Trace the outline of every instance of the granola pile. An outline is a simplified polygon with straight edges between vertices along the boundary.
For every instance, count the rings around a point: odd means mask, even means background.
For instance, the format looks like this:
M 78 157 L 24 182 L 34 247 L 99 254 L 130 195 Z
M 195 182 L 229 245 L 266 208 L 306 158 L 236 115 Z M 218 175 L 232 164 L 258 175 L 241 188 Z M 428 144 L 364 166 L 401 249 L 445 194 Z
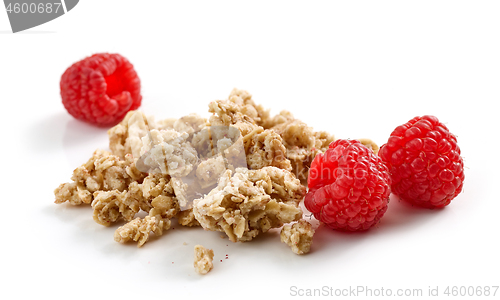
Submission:
M 243 90 L 234 89 L 227 99 L 210 102 L 208 111 L 212 114 L 208 119 L 192 114 L 176 119 L 155 120 L 139 111 L 130 111 L 121 122 L 108 131 L 110 151 L 96 150 L 87 162 L 75 169 L 69 183 L 63 183 L 54 191 L 56 204 L 67 202 L 72 205 L 91 205 L 96 223 L 106 226 L 121 222 L 114 234 L 114 240 L 121 243 L 134 242 L 140 247 L 146 243 L 151 235 L 162 236 L 171 226 L 171 220 L 176 219 L 181 226 L 195 227 L 200 226 L 206 230 L 224 232 L 232 242 L 246 242 L 274 228 L 282 227 L 281 240 L 289 245 L 296 254 L 303 254 L 309 252 L 314 231 L 309 223 L 302 219 L 303 214 L 299 205 L 306 193 L 308 170 L 315 155 L 325 151 L 334 139 L 334 135 L 321 131 L 315 131 L 286 110 L 272 117 L 269 111 L 254 102 L 251 95 Z M 198 261 L 194 263 L 203 275 L 210 270 L 212 254 L 197 246 L 195 250 Z M 379 148 L 367 139 L 366 143 L 375 151 Z M 145 217 L 136 217 L 140 211 L 147 213 Z

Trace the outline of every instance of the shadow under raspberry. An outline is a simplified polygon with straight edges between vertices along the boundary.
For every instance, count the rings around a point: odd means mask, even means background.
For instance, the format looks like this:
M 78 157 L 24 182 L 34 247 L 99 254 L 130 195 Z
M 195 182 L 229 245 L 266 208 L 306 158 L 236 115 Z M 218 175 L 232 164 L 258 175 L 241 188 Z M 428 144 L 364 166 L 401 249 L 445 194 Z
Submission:
M 26 145 L 33 145 L 36 149 L 37 152 L 47 153 L 57 151 L 60 147 L 64 133 L 65 124 L 73 118 L 65 112 L 61 112 L 43 117 L 32 123 L 32 125 L 23 132 L 23 136 Z
M 376 226 L 382 231 L 398 231 L 407 229 L 409 227 L 413 227 L 424 224 L 431 221 L 443 213 L 446 208 L 438 209 L 431 209 L 415 206 L 402 200 L 397 196 L 391 194 L 387 211 L 380 221 L 380 223 Z
M 353 232 L 347 231 L 334 230 L 322 223 L 316 230 L 311 249 L 311 255 L 322 252 L 328 251 L 331 255 L 337 259 L 341 259 L 342 256 L 361 247 L 367 247 L 366 243 L 371 243 L 375 240 L 387 238 L 389 236 L 397 236 L 403 232 L 415 229 L 435 220 L 443 213 L 443 209 L 430 209 L 413 206 L 410 204 L 400 200 L 397 196 L 391 194 L 387 212 L 376 225 L 367 230 Z
M 106 150 L 108 147 L 109 142 L 107 132 L 109 128 L 102 128 L 71 118 L 66 123 L 64 127 L 64 133 L 62 138 L 63 148 L 69 163 L 72 166 L 78 166 L 87 161 L 94 151 L 98 148 Z M 94 146 L 99 144 L 99 147 Z

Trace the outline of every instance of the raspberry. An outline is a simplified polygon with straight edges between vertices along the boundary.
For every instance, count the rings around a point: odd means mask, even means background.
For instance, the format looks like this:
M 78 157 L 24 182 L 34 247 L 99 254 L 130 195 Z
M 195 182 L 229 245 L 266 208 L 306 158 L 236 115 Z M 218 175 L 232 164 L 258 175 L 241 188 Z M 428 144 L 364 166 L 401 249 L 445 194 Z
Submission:
M 366 230 L 378 222 L 387 209 L 390 192 L 390 178 L 387 167 L 383 164 L 380 158 L 371 150 L 356 140 L 336 140 L 330 144 L 325 153 L 316 155 L 313 161 L 309 172 L 308 183 L 309 190 L 304 201 L 306 207 L 316 218 L 334 229 L 350 231 Z
M 114 125 L 123 119 L 126 113 L 130 110 L 136 109 L 140 106 L 142 98 L 140 91 L 141 84 L 137 74 L 132 65 L 127 59 L 118 54 L 98 53 L 84 59 L 75 63 L 67 69 L 61 77 L 60 86 L 62 101 L 65 108 L 75 118 L 94 124 L 101 126 L 109 126 Z
M 390 170 L 392 181 L 392 192 L 403 200 L 419 206 L 430 208 L 446 206 L 461 192 L 464 180 L 463 163 L 456 137 L 449 132 L 448 128 L 435 117 L 427 115 L 422 117 L 416 117 L 395 129 L 392 133 L 387 143 L 380 148 L 379 155 Z

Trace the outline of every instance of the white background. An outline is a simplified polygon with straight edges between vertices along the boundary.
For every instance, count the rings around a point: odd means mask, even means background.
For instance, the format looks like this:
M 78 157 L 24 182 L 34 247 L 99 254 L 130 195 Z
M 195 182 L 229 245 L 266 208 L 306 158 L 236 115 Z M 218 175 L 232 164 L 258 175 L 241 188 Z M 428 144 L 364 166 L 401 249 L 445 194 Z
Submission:
M 258 295 L 283 299 L 295 294 L 291 289 L 346 289 L 364 286 L 373 289 L 421 289 L 426 296 L 430 285 L 442 293 L 447 286 L 500 286 L 499 213 L 498 106 L 494 106 L 500 96 L 500 1 L 254 1 L 243 3 L 232 1 L 107 1 L 83 0 L 69 13 L 44 25 L 12 35 L 6 12 L 0 10 L 0 84 L 2 143 L 2 163 L 1 272 L 3 276 L 0 292 L 9 298 L 40 299 L 108 299 L 153 297 L 163 299 L 197 296 L 206 298 L 249 299 Z M 107 148 L 107 132 L 75 120 L 62 107 L 59 91 L 59 76 L 74 62 L 99 51 L 121 53 L 133 63 L 143 83 L 143 110 L 159 119 L 196 112 L 206 115 L 208 101 L 226 98 L 233 87 L 250 90 L 255 100 L 276 113 L 285 108 L 317 130 L 326 130 L 341 138 L 371 138 L 381 146 L 395 127 L 418 115 L 434 114 L 458 137 L 466 167 L 464 191 L 443 210 L 416 209 L 392 196 L 388 211 L 379 225 L 364 233 L 341 233 L 319 227 L 310 255 L 298 256 L 279 240 L 277 232 L 264 235 L 249 243 L 231 243 L 218 233 L 177 227 L 139 249 L 134 244 L 124 245 L 112 241 L 115 227 L 106 228 L 92 221 L 91 208 L 54 204 L 53 190 L 61 183 L 70 180 L 72 170 L 88 159 L 95 148 Z M 214 268 L 206 277 L 195 274 L 192 264 L 193 246 L 199 243 L 215 250 Z

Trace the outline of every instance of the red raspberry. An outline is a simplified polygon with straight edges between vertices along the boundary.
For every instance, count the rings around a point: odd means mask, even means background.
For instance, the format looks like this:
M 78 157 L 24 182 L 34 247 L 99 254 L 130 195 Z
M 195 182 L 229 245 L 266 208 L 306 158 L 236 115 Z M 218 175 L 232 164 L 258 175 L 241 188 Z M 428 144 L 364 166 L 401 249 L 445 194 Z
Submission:
M 365 230 L 377 223 L 387 210 L 390 192 L 390 179 L 387 167 L 382 162 L 380 158 L 371 150 L 356 140 L 336 140 L 330 144 L 325 153 L 316 155 L 313 161 L 309 172 L 308 183 L 309 190 L 304 201 L 306 208 L 313 213 L 316 218 L 332 228 L 350 231 Z
M 464 179 L 463 164 L 456 138 L 435 116 L 416 117 L 395 129 L 392 133 L 387 143 L 380 148 L 379 155 L 390 170 L 392 181 L 392 192 L 403 200 L 408 201 L 416 205 L 429 208 L 446 206 L 461 192 Z
M 65 71 L 61 78 L 60 85 L 61 95 L 63 104 L 68 112 L 76 118 L 87 122 L 101 126 L 109 126 L 114 125 L 123 119 L 126 113 L 130 110 L 136 109 L 140 106 L 142 98 L 140 91 L 141 84 L 137 74 L 132 65 L 128 60 L 119 54 L 99 53 L 86 58 L 74 64 Z

